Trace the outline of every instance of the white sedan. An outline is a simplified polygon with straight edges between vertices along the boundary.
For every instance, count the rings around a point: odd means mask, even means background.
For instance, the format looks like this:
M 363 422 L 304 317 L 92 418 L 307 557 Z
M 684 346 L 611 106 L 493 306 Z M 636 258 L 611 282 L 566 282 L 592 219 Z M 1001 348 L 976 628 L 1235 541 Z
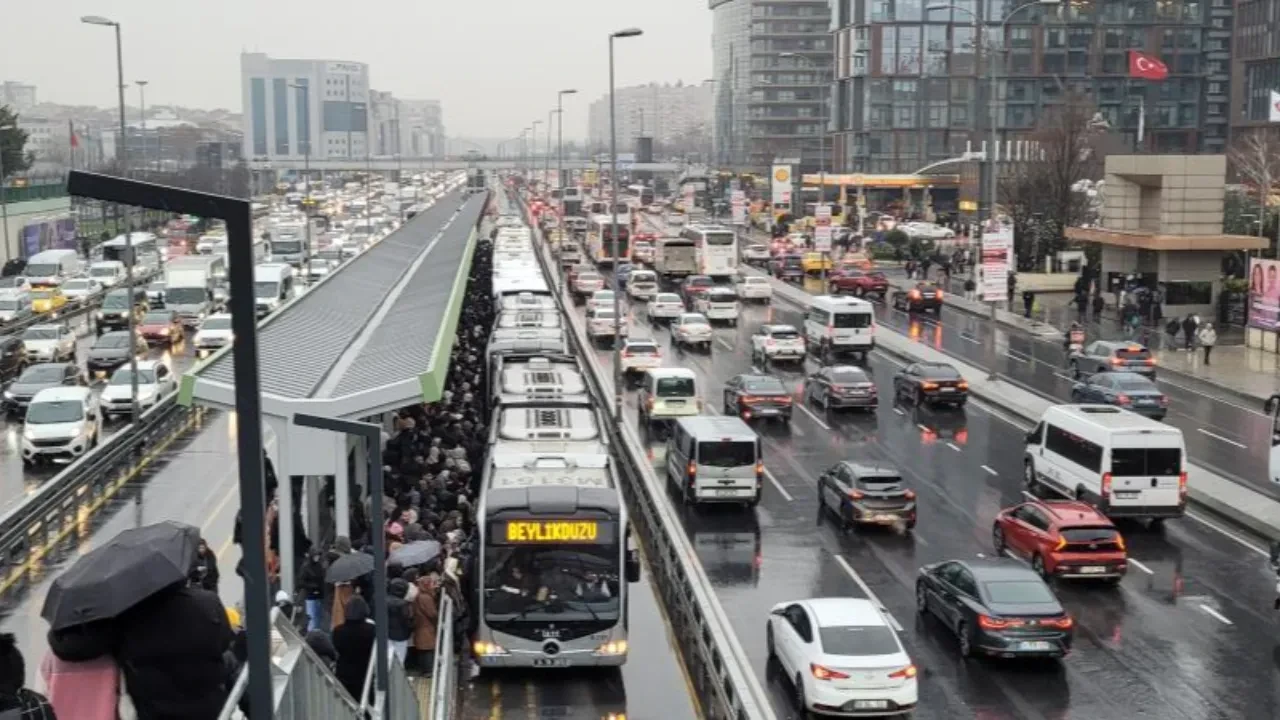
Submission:
M 712 329 L 709 321 L 706 316 L 700 313 L 683 313 L 671 324 L 672 344 L 679 348 L 694 346 L 703 346 L 710 352 L 713 336 Z
M 736 281 L 734 286 L 738 296 L 744 300 L 759 300 L 767 303 L 771 300 L 773 293 L 773 287 L 767 278 L 758 276 L 743 276 Z
M 84 302 L 94 298 L 105 290 L 104 285 L 94 278 L 88 277 L 69 278 L 62 286 L 63 293 L 69 302 Z
M 656 295 L 646 306 L 647 319 L 651 324 L 660 321 L 670 321 L 677 318 L 686 311 L 686 307 L 678 294 L 662 292 Z
M 918 702 L 917 669 L 906 652 L 889 618 L 871 601 L 863 598 L 829 597 L 780 603 L 771 610 L 766 628 L 766 644 L 770 658 L 776 659 L 794 688 L 796 697 L 804 712 L 819 712 L 844 716 L 909 714 Z
M 903 230 L 908 236 L 932 239 L 947 239 L 955 237 L 955 233 L 950 229 L 933 223 L 917 221 L 912 221 L 900 225 L 899 229 Z
M 604 308 L 613 309 L 615 300 L 615 291 L 602 289 L 596 291 L 587 299 L 585 307 L 588 313 L 598 309 Z M 620 308 L 624 314 L 627 310 L 624 298 L 618 298 Z
M 597 342 L 603 338 L 614 338 L 617 334 L 625 338 L 628 334 L 628 324 L 625 315 L 620 317 L 615 323 L 615 315 L 612 307 L 601 307 L 587 313 L 587 333 L 589 338 Z
M 754 243 L 743 246 L 741 253 L 742 260 L 745 262 L 767 262 L 771 257 L 770 251 L 768 246 L 763 244 Z

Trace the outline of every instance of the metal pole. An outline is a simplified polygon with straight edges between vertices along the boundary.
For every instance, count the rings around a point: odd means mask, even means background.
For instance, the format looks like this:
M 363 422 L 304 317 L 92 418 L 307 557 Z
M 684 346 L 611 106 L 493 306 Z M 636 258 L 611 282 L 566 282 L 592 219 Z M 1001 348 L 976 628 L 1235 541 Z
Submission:
M 311 245 L 312 201 L 310 190 L 309 160 L 311 152 L 311 118 L 309 100 L 309 81 L 308 84 L 299 86 L 303 94 L 303 104 L 306 111 L 306 144 L 304 150 L 304 190 L 305 245 L 303 249 L 303 272 L 306 273 L 309 265 L 309 253 Z
M 613 365 L 613 380 L 615 392 L 614 405 L 614 417 L 617 422 L 622 422 L 623 394 L 621 376 L 621 343 L 620 334 L 621 320 L 620 316 L 621 302 L 617 281 L 618 249 L 618 238 L 619 234 L 617 210 L 618 190 L 617 172 L 615 83 L 614 76 L 614 35 L 609 36 L 609 105 L 610 127 L 610 163 L 612 196 L 610 200 L 611 224 L 611 254 L 613 258 L 611 281 L 613 292 L 614 333 L 612 359 Z
M 145 88 L 148 82 L 144 80 L 135 81 L 139 88 L 140 98 L 140 135 L 142 142 L 142 148 L 141 153 L 143 162 L 142 167 L 147 168 L 147 132 L 145 108 Z
M 565 92 L 559 92 L 557 99 L 557 172 L 556 181 L 561 189 L 561 203 L 557 226 L 563 242 L 563 219 L 566 211 L 565 194 L 568 184 L 563 182 L 563 113 L 562 102 Z
M 551 129 L 552 125 L 552 118 L 556 111 L 548 111 L 548 116 L 546 137 L 544 159 L 544 166 L 543 181 L 548 187 L 547 193 L 549 197 L 550 189 L 550 180 L 549 176 Z M 563 205 L 563 190 L 562 192 L 562 207 Z
M 0 227 L 3 233 L 3 243 L 7 253 L 9 245 L 9 236 L 7 206 L 3 152 L 0 150 Z
M 112 23 L 115 32 L 117 57 L 118 85 L 119 122 L 120 130 L 120 146 L 117 152 L 121 170 L 127 174 L 128 162 L 128 155 L 126 139 L 125 100 L 125 91 L 122 54 L 122 48 L 121 27 L 119 23 Z M 119 209 L 117 204 L 117 218 L 119 215 Z
M 254 300 L 254 269 L 252 225 L 248 208 L 244 213 L 225 219 L 228 233 L 230 304 L 235 342 L 232 350 L 236 401 L 239 488 L 244 534 L 244 598 L 248 636 L 249 689 L 251 716 L 268 720 L 273 716 L 272 667 L 270 657 L 269 583 L 266 574 L 266 552 L 267 530 L 265 526 L 266 503 L 264 473 L 258 341 Z M 286 476 L 284 487 L 286 492 L 292 491 Z
M 137 341 L 136 319 L 132 307 L 135 286 L 134 267 L 135 263 L 131 228 L 125 226 L 126 248 L 126 272 L 125 285 L 131 306 L 127 316 L 127 329 L 130 345 L 129 357 L 131 401 L 131 423 L 137 424 L 140 412 L 138 400 Z M 119 120 L 121 135 L 119 154 L 121 170 L 127 174 L 128 160 L 125 109 L 125 88 L 123 68 L 121 28 L 119 23 L 113 23 L 116 37 L 118 84 Z M 117 223 L 121 215 L 119 203 L 115 204 Z

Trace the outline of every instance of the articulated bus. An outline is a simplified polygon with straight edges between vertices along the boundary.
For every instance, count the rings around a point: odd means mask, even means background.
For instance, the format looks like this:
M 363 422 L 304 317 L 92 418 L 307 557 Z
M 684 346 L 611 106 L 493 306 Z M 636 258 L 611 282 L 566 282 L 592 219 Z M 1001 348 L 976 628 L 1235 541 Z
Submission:
M 612 265 L 615 261 L 628 262 L 630 258 L 630 231 L 629 216 L 619 214 L 617 227 L 618 233 L 617 258 L 613 256 L 612 227 L 612 215 L 594 215 L 589 219 L 587 234 L 587 249 L 590 258 L 598 265 Z
M 629 520 L 617 479 L 606 455 L 505 454 L 492 458 L 486 469 L 477 518 L 480 535 L 478 625 L 472 648 L 481 668 L 512 668 L 617 667 L 625 664 L 628 647 L 628 583 L 639 581 L 639 559 L 635 550 L 629 549 Z
M 738 238 L 733 228 L 717 225 L 706 225 L 696 224 L 686 226 L 681 232 L 681 236 L 694 242 L 697 249 L 698 265 L 698 273 L 720 278 L 731 277 L 737 272 L 738 260 Z

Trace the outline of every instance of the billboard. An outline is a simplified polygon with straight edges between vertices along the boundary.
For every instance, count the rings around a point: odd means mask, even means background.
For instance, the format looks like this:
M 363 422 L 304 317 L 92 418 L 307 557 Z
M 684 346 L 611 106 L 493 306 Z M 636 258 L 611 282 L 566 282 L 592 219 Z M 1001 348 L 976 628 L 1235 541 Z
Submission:
M 1273 331 L 1280 330 L 1280 261 L 1261 259 L 1251 259 L 1249 275 L 1249 302 L 1247 323 L 1249 327 Z
M 21 233 L 21 247 L 24 257 L 28 258 L 42 251 L 54 249 L 78 249 L 75 220 L 70 218 L 53 219 L 29 224 L 23 227 Z
M 814 235 L 814 249 L 820 252 L 831 252 L 833 232 L 832 225 L 832 208 L 830 204 L 823 203 L 816 206 L 815 212 Z
M 790 207 L 792 200 L 792 175 L 790 165 L 773 165 L 771 179 L 771 199 L 775 208 Z
M 1007 283 L 1013 257 L 1014 232 L 1012 226 L 989 224 L 983 233 L 981 249 L 982 275 L 981 291 L 983 300 L 987 302 L 999 302 L 1007 299 L 1008 291 Z
M 732 223 L 736 225 L 746 225 L 746 199 L 745 192 L 741 190 L 732 190 L 731 198 Z

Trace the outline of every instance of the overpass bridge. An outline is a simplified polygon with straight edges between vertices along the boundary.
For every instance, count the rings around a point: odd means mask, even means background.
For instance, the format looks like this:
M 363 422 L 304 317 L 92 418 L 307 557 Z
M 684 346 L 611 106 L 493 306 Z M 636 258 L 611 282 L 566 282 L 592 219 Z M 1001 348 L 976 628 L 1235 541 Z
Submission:
M 247 163 L 250 171 L 300 171 L 307 167 L 312 171 L 331 172 L 357 172 L 371 169 L 376 172 L 439 170 L 452 170 L 476 167 L 488 170 L 521 170 L 531 166 L 540 171 L 544 166 L 545 158 L 509 158 L 474 160 L 461 159 L 398 158 L 313 158 L 308 162 L 301 158 L 278 158 L 267 160 L 252 160 Z M 622 172 L 645 171 L 660 173 L 676 173 L 687 167 L 682 163 L 640 163 L 619 161 L 618 166 Z M 602 166 L 594 160 L 566 159 L 561 166 L 565 169 L 595 169 Z M 557 167 L 557 159 L 551 158 L 551 168 Z

